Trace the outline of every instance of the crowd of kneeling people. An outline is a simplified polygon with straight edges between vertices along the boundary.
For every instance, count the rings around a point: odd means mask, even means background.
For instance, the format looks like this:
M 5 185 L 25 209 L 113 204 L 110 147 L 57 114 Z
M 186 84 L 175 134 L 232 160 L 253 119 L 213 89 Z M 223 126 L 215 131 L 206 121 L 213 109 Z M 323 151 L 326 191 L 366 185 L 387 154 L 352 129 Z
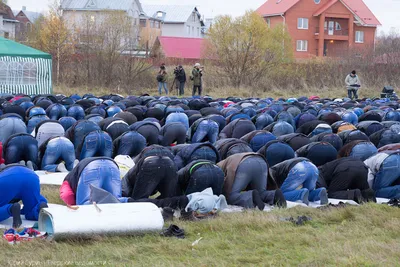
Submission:
M 290 99 L 243 99 L 232 97 L 226 99 L 157 97 L 145 95 L 124 97 L 117 95 L 94 96 L 64 95 L 19 96 L 3 95 L 1 99 L 0 140 L 2 144 L 0 180 L 0 221 L 13 216 L 15 228 L 21 224 L 20 215 L 24 214 L 27 220 L 37 220 L 40 210 L 47 206 L 47 201 L 40 193 L 39 179 L 33 170 L 44 170 L 50 172 L 68 172 L 60 190 L 60 197 L 68 205 L 83 205 L 92 203 L 91 192 L 94 187 L 108 192 L 120 202 L 152 202 L 159 207 L 206 213 L 213 211 L 222 195 L 230 205 L 263 210 L 266 204 L 285 208 L 288 201 L 328 203 L 328 197 L 359 202 L 376 201 L 376 197 L 387 198 L 400 198 L 400 121 L 399 102 L 385 99 L 365 99 L 354 101 L 347 99 L 321 99 L 317 97 Z M 119 155 L 129 155 L 136 164 L 123 177 L 114 158 Z M 199 192 L 212 188 L 213 195 L 206 197 Z M 157 192 L 158 198 L 149 198 Z M 24 205 L 21 211 L 20 200 Z

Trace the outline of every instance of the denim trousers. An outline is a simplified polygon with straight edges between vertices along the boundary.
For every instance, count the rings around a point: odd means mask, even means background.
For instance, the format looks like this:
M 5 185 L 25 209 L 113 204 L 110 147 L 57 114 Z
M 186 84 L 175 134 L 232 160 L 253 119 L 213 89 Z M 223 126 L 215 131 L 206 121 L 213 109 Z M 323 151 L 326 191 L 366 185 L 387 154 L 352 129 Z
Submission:
M 91 157 L 99 156 L 110 157 L 111 159 L 113 150 L 111 137 L 106 133 L 101 131 L 95 131 L 90 133 L 86 136 L 86 137 L 83 143 L 81 152 L 80 156 L 80 160 Z
M 218 135 L 219 131 L 219 127 L 217 123 L 215 121 L 209 120 L 204 120 L 198 125 L 196 130 L 192 137 L 191 143 L 200 143 L 205 141 L 209 141 L 211 143 L 215 143 L 217 140 Z
M 393 199 L 391 198 L 400 198 L 400 185 L 392 185 L 399 180 L 400 176 L 400 155 L 394 154 L 386 158 L 382 164 L 380 169 L 378 173 L 376 174 L 373 185 L 373 188 L 376 192 L 377 197 Z
M 86 166 L 82 172 L 79 178 L 76 195 L 76 205 L 82 205 L 91 204 L 90 197 L 90 185 L 103 189 L 111 194 L 125 204 L 127 202 L 127 198 L 122 198 L 122 190 L 120 174 L 119 170 L 117 165 L 109 160 L 102 159 L 98 159 L 93 161 Z
M 42 159 L 41 165 L 41 169 L 47 171 L 52 172 L 56 172 L 57 167 L 59 162 L 64 161 L 65 165 L 68 171 L 72 171 L 75 158 L 75 154 L 74 147 L 71 141 L 64 137 L 58 137 L 48 142 L 45 152 Z
M 316 166 L 311 163 L 307 161 L 303 161 L 296 164 L 290 171 L 287 177 L 283 183 L 281 189 L 285 197 L 289 201 L 295 201 L 302 200 L 302 197 L 305 191 L 304 189 L 307 189 L 309 193 L 309 200 L 313 202 L 320 200 L 320 192 L 326 188 L 315 189 L 317 180 L 319 176 L 319 172 Z M 303 189 L 298 189 L 301 187 Z

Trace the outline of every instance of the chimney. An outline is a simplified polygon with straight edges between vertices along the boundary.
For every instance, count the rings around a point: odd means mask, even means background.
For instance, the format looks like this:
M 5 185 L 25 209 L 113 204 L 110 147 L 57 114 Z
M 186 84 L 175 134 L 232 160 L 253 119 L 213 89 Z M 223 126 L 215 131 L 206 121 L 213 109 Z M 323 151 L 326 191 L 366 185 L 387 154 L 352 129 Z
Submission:
M 26 6 L 22 6 L 22 11 L 26 11 Z

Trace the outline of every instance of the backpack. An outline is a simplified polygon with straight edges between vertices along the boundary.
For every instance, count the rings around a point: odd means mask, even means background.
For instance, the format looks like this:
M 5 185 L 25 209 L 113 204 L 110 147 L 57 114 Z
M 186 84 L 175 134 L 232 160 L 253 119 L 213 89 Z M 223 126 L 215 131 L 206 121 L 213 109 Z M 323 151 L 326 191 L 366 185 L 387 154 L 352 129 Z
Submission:
M 158 74 L 156 78 L 158 82 L 162 82 L 163 78 L 163 75 L 159 74 Z

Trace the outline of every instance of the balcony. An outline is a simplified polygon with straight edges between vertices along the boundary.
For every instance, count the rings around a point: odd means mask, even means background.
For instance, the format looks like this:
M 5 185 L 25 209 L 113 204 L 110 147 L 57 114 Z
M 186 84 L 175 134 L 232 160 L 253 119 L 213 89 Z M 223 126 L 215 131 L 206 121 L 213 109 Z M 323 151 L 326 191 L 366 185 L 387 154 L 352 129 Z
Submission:
M 324 29 L 324 39 L 333 40 L 337 40 L 348 41 L 349 39 L 349 30 L 347 29 L 339 29 L 341 30 L 333 29 Z M 319 27 L 316 27 L 315 34 L 315 39 L 317 39 L 318 40 L 320 38 L 319 33 Z

